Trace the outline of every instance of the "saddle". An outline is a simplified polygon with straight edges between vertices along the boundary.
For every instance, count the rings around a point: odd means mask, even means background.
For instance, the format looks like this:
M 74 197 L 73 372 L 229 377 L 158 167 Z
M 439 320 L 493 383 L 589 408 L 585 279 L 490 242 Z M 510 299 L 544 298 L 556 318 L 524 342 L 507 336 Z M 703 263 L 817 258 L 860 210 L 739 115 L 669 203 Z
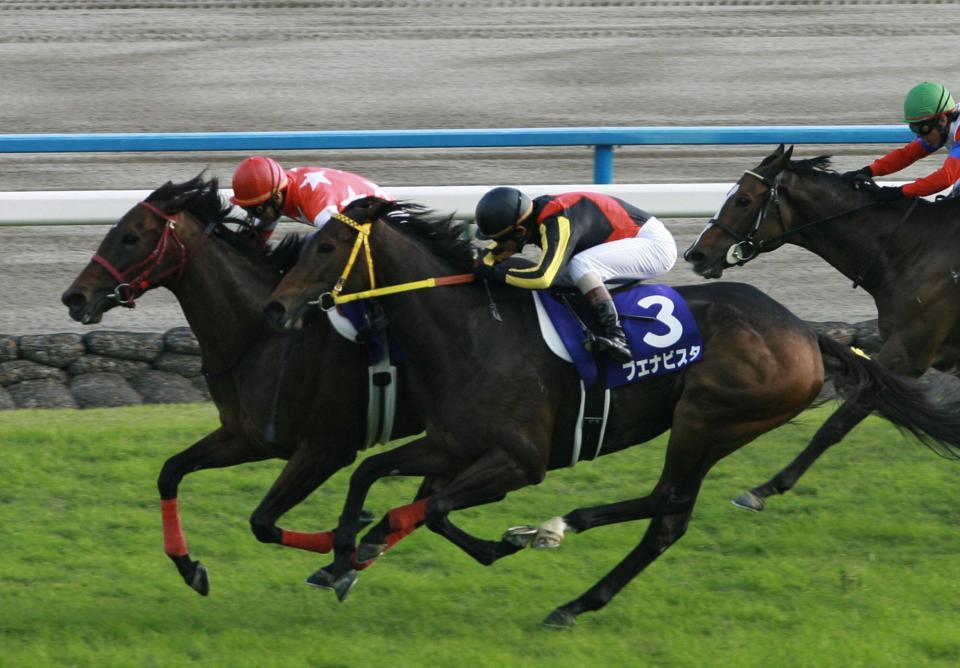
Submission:
M 603 353 L 593 354 L 584 349 L 583 342 L 594 334 L 597 324 L 585 299 L 575 290 L 554 290 L 535 291 L 533 296 L 543 339 L 554 354 L 575 366 L 580 376 L 581 402 L 570 460 L 570 467 L 579 461 L 593 459 L 600 454 L 609 410 L 611 389 L 638 382 L 646 378 L 677 372 L 702 358 L 702 341 L 699 330 L 687 304 L 677 292 L 668 286 L 633 282 L 611 291 L 633 355 L 631 362 L 619 363 Z

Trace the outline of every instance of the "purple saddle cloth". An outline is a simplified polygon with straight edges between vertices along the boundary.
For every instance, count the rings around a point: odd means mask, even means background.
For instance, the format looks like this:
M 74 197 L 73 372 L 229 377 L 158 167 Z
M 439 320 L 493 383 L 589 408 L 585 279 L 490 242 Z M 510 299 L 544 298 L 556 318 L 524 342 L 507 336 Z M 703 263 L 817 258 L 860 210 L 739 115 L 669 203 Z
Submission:
M 696 323 L 688 306 L 681 296 L 669 286 L 657 284 L 641 284 L 634 287 L 614 292 L 613 297 L 633 355 L 633 360 L 626 363 L 617 362 L 605 354 L 595 356 L 584 349 L 583 342 L 587 336 L 583 326 L 563 301 L 546 290 L 538 292 L 541 302 L 555 327 L 586 387 L 591 387 L 600 376 L 604 379 L 606 387 L 613 388 L 637 382 L 645 378 L 677 372 L 702 358 L 702 339 Z M 602 377 L 597 366 L 598 362 L 604 365 Z

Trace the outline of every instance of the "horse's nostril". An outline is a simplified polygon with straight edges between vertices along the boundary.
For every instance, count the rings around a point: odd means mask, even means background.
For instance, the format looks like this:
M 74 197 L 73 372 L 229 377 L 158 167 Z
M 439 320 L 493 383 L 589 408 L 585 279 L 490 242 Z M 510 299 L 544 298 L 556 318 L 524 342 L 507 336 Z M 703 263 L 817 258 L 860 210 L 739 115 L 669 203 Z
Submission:
M 265 316 L 272 322 L 276 324 L 281 324 L 285 315 L 285 307 L 280 303 L 276 301 L 270 301 L 264 308 Z
M 696 263 L 702 260 L 704 256 L 701 252 L 697 251 L 693 251 L 692 249 L 688 249 L 686 253 L 684 254 L 684 258 L 687 262 Z
M 73 310 L 81 308 L 86 304 L 86 298 L 81 293 L 74 291 L 68 291 L 63 294 L 61 300 L 64 305 L 70 309 Z

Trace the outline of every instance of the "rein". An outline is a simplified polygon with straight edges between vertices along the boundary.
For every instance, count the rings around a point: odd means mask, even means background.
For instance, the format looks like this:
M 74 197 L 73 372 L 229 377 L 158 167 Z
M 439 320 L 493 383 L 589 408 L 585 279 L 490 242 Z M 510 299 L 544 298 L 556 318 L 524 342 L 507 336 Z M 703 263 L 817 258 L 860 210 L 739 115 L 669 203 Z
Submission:
M 122 272 L 108 260 L 99 254 L 94 254 L 91 260 L 106 270 L 118 283 L 110 297 L 126 308 L 135 308 L 135 299 L 144 294 L 153 284 L 158 284 L 169 276 L 174 275 L 174 282 L 179 281 L 191 254 L 177 232 L 176 227 L 178 222 L 177 215 L 165 213 L 145 200 L 138 204 L 167 222 L 155 248 L 148 256 Z M 160 265 L 169 248 L 175 245 L 179 257 L 178 262 L 173 266 L 151 275 Z M 209 236 L 216 224 L 211 222 L 204 230 L 204 243 Z M 199 251 L 200 245 L 192 253 Z
M 359 232 L 346 265 L 331 291 L 322 293 L 316 300 L 307 303 L 312 306 L 317 306 L 324 311 L 330 311 L 338 305 L 359 300 L 429 288 L 468 283 L 476 279 L 473 273 L 430 278 L 378 288 L 375 281 L 375 272 L 371 246 L 369 237 L 371 232 L 372 222 L 362 224 L 341 213 L 334 213 L 331 217 Z M 371 289 L 354 293 L 341 294 L 345 284 L 356 263 L 361 246 L 364 250 Z

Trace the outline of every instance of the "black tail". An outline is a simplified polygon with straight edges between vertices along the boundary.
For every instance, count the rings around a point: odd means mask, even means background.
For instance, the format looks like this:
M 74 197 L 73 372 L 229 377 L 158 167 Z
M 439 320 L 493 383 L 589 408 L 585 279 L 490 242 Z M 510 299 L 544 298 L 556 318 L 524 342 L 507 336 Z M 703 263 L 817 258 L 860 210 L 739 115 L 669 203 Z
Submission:
M 875 411 L 903 431 L 909 432 L 938 455 L 949 459 L 960 460 L 960 403 L 956 400 L 940 403 L 934 401 L 925 387 L 917 380 L 899 375 L 875 362 L 854 353 L 846 346 L 818 333 L 818 341 L 828 376 L 832 378 L 837 392 L 855 407 L 860 407 L 865 411 Z

